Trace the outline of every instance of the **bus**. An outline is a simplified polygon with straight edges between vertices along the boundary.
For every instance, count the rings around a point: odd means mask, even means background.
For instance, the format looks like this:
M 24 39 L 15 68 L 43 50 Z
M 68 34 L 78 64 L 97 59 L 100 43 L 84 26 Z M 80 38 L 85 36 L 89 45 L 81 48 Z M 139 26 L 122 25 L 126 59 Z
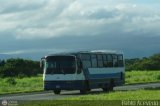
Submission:
M 84 94 L 91 90 L 91 89 L 102 88 L 104 92 L 105 91 L 109 91 L 114 89 L 112 88 L 116 86 L 122 85 L 124 84 L 125 76 L 124 58 L 123 53 L 114 51 L 80 51 L 82 52 L 68 53 L 64 53 L 54 54 L 48 55 L 42 58 L 41 59 L 40 65 L 43 70 L 43 74 L 44 88 L 45 91 L 52 90 L 56 94 L 60 94 L 61 90 L 80 90 L 80 93 Z

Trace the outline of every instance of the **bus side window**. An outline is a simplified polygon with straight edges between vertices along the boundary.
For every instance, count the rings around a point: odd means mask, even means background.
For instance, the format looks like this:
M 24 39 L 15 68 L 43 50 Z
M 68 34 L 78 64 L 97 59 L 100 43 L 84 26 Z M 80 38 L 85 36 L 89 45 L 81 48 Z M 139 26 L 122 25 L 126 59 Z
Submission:
M 97 55 L 98 65 L 99 68 L 102 68 L 103 66 L 103 59 L 102 55 Z
M 123 67 L 124 66 L 123 59 L 123 55 L 118 55 L 118 65 L 119 67 Z
M 97 67 L 97 60 L 96 55 L 92 54 L 94 55 L 91 55 L 91 57 L 92 67 L 95 68 Z
M 118 56 L 116 55 L 112 55 L 113 57 L 113 63 L 114 67 L 118 67 Z
M 107 55 L 108 67 L 113 67 L 113 59 L 112 55 L 109 54 Z
M 104 67 L 108 67 L 107 56 L 108 55 L 103 55 L 103 65 Z

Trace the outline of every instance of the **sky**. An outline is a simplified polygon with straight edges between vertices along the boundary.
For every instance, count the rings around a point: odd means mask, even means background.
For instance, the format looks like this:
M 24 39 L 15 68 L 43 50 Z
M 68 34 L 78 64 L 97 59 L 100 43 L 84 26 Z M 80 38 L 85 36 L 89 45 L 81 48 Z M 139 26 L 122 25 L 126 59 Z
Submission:
M 43 56 L 47 54 L 57 53 L 62 52 L 83 51 L 98 50 L 112 50 L 123 51 L 126 58 L 131 58 L 149 56 L 160 52 L 160 14 L 159 10 L 160 0 L 29 0 L 10 0 L 12 1 L 4 0 L 0 0 L 0 56 L 13 56 L 38 60 Z

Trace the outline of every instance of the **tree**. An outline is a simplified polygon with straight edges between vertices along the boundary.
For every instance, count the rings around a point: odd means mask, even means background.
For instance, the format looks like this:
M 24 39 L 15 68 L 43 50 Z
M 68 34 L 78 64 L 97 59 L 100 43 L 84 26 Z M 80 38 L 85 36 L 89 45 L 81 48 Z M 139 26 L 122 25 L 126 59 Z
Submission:
M 137 70 L 160 70 L 160 53 L 158 54 L 156 54 L 152 56 L 147 58 L 148 57 L 145 57 L 141 59 L 130 59 L 126 60 L 126 71 Z
M 11 59 L 6 60 L 6 62 L 0 66 L 0 76 L 5 77 L 13 77 L 22 76 L 20 77 L 25 76 L 34 76 L 40 73 L 42 73 L 41 69 L 39 67 L 39 62 L 30 60 L 26 60 L 18 58 L 16 59 L 11 58 Z
M 0 66 L 4 66 L 5 62 L 4 60 L 0 60 Z

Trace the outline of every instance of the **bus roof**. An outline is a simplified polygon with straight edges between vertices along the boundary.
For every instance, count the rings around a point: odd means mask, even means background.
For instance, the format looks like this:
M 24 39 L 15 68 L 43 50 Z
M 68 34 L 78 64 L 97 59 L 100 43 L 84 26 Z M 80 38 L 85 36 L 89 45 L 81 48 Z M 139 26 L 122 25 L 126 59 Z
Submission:
M 101 53 L 104 54 L 102 53 L 109 54 L 123 54 L 123 52 L 112 50 L 92 50 L 94 51 L 89 51 L 85 53 Z
M 88 54 L 122 54 L 124 53 L 120 51 L 108 50 L 95 50 L 91 51 L 84 51 L 72 52 L 68 52 L 58 53 L 46 55 L 45 57 L 52 56 L 63 56 L 61 55 L 66 56 L 74 56 L 76 54 L 82 54 L 80 53 L 85 54 L 85 53 Z

